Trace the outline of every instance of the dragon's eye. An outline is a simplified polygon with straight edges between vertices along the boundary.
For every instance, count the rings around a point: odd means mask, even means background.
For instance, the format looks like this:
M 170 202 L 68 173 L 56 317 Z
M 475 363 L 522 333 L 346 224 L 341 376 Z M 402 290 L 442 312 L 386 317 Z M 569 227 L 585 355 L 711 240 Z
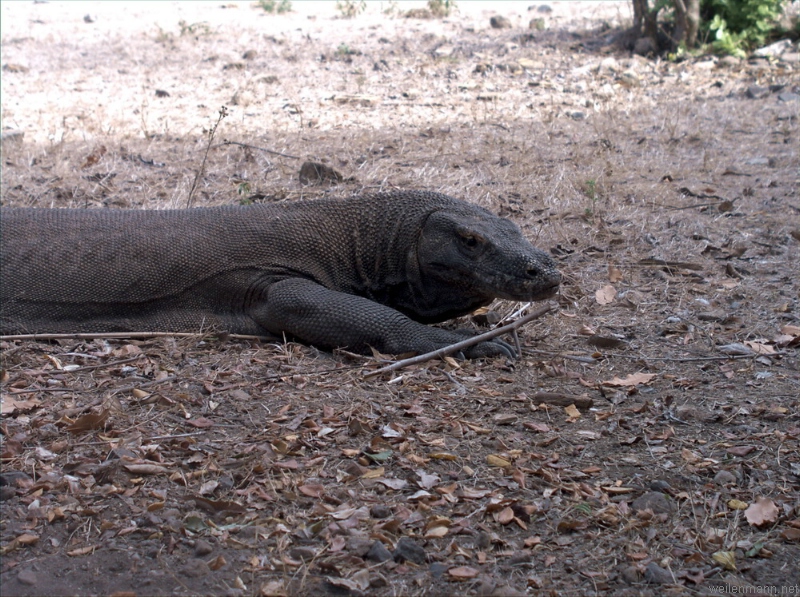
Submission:
M 477 247 L 485 241 L 480 235 L 470 231 L 459 231 L 458 234 L 460 238 L 462 243 L 468 248 L 473 249 Z

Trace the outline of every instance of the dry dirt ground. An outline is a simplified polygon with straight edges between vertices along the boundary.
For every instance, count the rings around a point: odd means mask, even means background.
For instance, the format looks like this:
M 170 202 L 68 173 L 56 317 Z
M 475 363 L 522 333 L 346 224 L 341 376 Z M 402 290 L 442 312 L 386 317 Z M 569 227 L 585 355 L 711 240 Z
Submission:
M 266 339 L 166 337 L 2 341 L 0 591 L 4 595 L 428 595 L 800 593 L 800 370 L 800 228 L 797 46 L 776 57 L 740 61 L 694 58 L 679 62 L 634 57 L 608 43 L 628 18 L 628 5 L 495 3 L 462 3 L 461 12 L 446 18 L 403 18 L 395 5 L 372 3 L 354 20 L 339 19 L 332 2 L 295 4 L 296 12 L 276 17 L 246 3 L 2 3 L 2 205 L 50 208 L 134 209 L 185 206 L 223 104 L 229 111 L 217 128 L 194 195 L 194 205 L 299 199 L 398 188 L 434 189 L 474 201 L 516 221 L 535 244 L 557 257 L 565 277 L 555 309 L 522 329 L 520 360 L 436 361 L 366 379 L 381 361 Z M 307 158 L 326 163 L 348 179 L 338 185 L 300 185 L 297 172 Z M 508 17 L 511 28 L 491 28 L 494 13 Z M 497 312 L 511 314 L 518 306 L 499 302 Z

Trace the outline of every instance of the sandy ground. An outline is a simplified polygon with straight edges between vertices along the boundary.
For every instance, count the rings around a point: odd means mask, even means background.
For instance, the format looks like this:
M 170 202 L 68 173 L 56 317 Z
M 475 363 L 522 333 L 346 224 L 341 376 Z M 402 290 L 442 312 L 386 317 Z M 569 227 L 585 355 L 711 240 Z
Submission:
M 630 13 L 627 3 L 552 3 L 460 2 L 460 13 L 441 19 L 402 18 L 374 2 L 357 19 L 340 19 L 333 2 L 294 2 L 296 12 L 276 17 L 246 3 L 1 3 L 2 206 L 111 209 L 184 207 L 196 180 L 193 206 L 283 201 L 402 188 L 438 190 L 473 201 L 517 222 L 531 241 L 555 257 L 565 278 L 552 312 L 521 330 L 521 359 L 426 363 L 394 374 L 366 378 L 381 362 L 288 342 L 191 336 L 106 339 L 0 339 L 0 591 L 5 595 L 521 595 L 525 594 L 618 595 L 798 594 L 800 552 L 800 203 L 800 95 L 797 44 L 778 57 L 735 60 L 700 55 L 679 62 L 633 56 L 610 43 Z M 306 158 L 324 162 L 347 179 L 338 185 L 301 185 L 297 172 Z M 511 28 L 491 28 L 492 13 L 507 17 Z M 519 307 L 500 300 L 492 307 L 505 316 Z M 230 112 L 208 139 L 223 104 Z M 478 326 L 465 317 L 453 326 Z

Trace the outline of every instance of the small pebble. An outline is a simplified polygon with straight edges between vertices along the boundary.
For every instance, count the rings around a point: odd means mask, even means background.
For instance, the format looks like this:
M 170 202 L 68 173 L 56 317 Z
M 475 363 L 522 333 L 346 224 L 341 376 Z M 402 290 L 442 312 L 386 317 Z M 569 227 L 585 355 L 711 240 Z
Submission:
M 213 547 L 206 541 L 202 539 L 198 539 L 195 544 L 195 548 L 194 550 L 195 556 L 200 557 L 205 556 L 209 554 L 213 551 Z
M 372 545 L 366 555 L 366 559 L 376 562 L 381 563 L 394 559 L 393 558 L 392 554 L 380 540 L 376 540 Z
M 426 554 L 424 549 L 415 541 L 407 537 L 402 537 L 397 543 L 393 555 L 395 561 L 401 562 L 409 561 L 421 565 L 425 564 L 426 558 Z
M 676 582 L 671 572 L 663 568 L 654 562 L 652 562 L 646 566 L 644 574 L 644 579 L 651 584 L 672 584 Z
M 725 470 L 721 470 L 717 472 L 713 479 L 716 484 L 721 486 L 730 485 L 735 485 L 737 480 L 735 475 L 729 471 Z
M 22 584 L 33 586 L 37 583 L 37 577 L 35 573 L 31 570 L 21 570 L 17 576 L 17 580 Z

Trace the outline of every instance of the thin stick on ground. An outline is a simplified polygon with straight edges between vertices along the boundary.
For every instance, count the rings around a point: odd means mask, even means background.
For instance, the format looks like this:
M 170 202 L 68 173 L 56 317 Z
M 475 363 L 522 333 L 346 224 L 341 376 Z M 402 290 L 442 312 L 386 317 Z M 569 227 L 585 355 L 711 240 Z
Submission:
M 226 140 L 222 140 L 224 141 L 214 146 L 215 148 L 223 146 L 232 145 L 257 150 L 282 157 L 293 159 L 301 159 L 300 157 L 291 155 L 245 143 Z
M 396 362 L 376 370 L 365 373 L 364 378 L 376 376 L 380 374 L 397 370 L 415 364 L 421 363 L 448 355 L 515 330 L 533 320 L 542 316 L 553 309 L 552 305 L 547 304 L 509 324 L 434 351 Z
M 214 333 L 210 332 L 144 332 L 137 332 L 57 333 L 48 334 L 46 333 L 7 335 L 0 335 L 0 340 L 6 341 L 19 340 L 41 341 L 48 340 L 71 339 L 144 339 L 163 337 L 188 338 L 219 338 L 243 340 L 256 340 L 272 342 L 281 341 L 276 337 L 239 334 Z
M 222 120 L 228 115 L 227 107 L 223 105 L 219 111 L 219 115 L 217 120 L 208 132 L 208 141 L 206 147 L 204 156 L 200 167 L 193 181 L 187 200 L 187 208 L 191 206 L 197 188 L 200 180 L 203 177 L 209 152 L 217 129 Z

